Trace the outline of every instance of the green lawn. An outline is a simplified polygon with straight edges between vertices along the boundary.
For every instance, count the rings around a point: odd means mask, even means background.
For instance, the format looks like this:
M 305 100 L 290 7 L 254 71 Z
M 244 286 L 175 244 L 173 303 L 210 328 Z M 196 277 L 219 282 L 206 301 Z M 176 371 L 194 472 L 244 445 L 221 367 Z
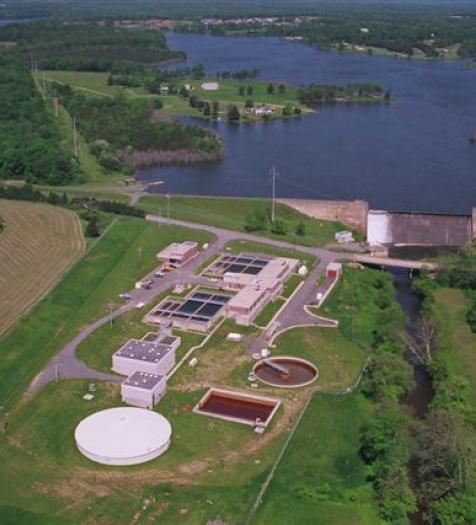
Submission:
M 395 291 L 391 274 L 377 270 L 365 269 L 355 269 L 345 265 L 343 277 L 338 283 L 324 305 L 315 313 L 339 320 L 339 329 L 343 336 L 357 344 L 367 347 L 372 344 L 375 329 L 383 320 L 396 331 L 404 329 L 404 319 L 403 314 L 398 304 L 394 299 Z M 385 294 L 386 309 L 382 311 L 378 304 L 382 298 Z
M 442 319 L 448 334 L 450 344 L 445 345 L 445 353 L 448 357 L 445 361 L 452 374 L 464 378 L 469 386 L 469 402 L 476 405 L 476 335 L 471 331 L 466 319 L 466 313 L 469 307 L 469 301 L 461 290 L 455 289 L 443 288 L 436 291 L 436 299 L 438 304 L 444 312 Z
M 118 303 L 118 293 L 131 289 L 136 281 L 156 266 L 155 254 L 170 242 L 191 239 L 201 243 L 209 240 L 209 236 L 204 233 L 176 227 L 162 228 L 139 219 L 119 219 L 68 274 L 64 279 L 31 313 L 24 317 L 16 327 L 0 344 L 0 394 L 1 404 L 5 407 L 9 407 L 25 389 L 34 377 L 60 348 L 74 337 L 80 327 L 106 314 L 108 302 L 112 301 Z
M 360 393 L 343 397 L 320 394 L 314 396 L 276 472 L 253 524 L 258 525 L 320 524 L 325 525 L 375 525 L 383 523 L 377 516 L 376 507 L 372 499 L 372 489 L 370 483 L 366 482 L 366 468 L 358 455 L 359 445 L 359 428 L 367 420 L 369 408 Z
M 244 231 L 247 216 L 257 212 L 266 212 L 271 209 L 271 199 L 253 199 L 174 196 L 170 199 L 170 217 L 240 231 Z M 334 236 L 336 232 L 345 228 L 341 223 L 329 221 L 323 221 L 311 218 L 285 205 L 277 204 L 276 209 L 276 216 L 284 220 L 287 227 L 287 235 L 275 235 L 268 231 L 255 232 L 260 235 L 275 239 L 282 240 L 306 246 L 320 246 L 334 242 Z M 167 208 L 165 196 L 143 196 L 139 202 L 140 206 L 149 213 L 155 213 L 159 212 L 164 215 Z M 294 230 L 301 221 L 305 224 L 305 235 L 301 236 L 294 235 Z
M 268 324 L 284 304 L 286 302 L 282 299 L 279 298 L 274 301 L 269 303 L 260 313 L 254 320 L 254 324 L 255 324 L 261 327 L 266 327 Z
M 354 345 L 347 339 L 342 334 L 338 329 L 313 327 L 291 329 L 279 336 L 275 341 L 277 348 L 273 351 L 273 355 L 289 355 L 307 359 L 319 368 L 319 378 L 313 385 L 320 389 L 341 391 L 350 386 L 356 381 L 368 355 L 368 351 L 359 346 Z

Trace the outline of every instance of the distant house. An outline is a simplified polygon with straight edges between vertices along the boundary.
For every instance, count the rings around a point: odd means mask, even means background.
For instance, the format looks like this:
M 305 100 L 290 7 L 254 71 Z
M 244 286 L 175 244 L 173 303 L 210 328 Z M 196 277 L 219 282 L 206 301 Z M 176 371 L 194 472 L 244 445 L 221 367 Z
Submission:
M 160 94 L 163 95 L 168 95 L 169 93 L 169 87 L 167 86 L 161 86 L 160 89 Z
M 252 108 L 254 110 L 254 114 L 258 116 L 269 116 L 275 113 L 276 109 L 274 107 L 268 106 L 258 106 L 260 107 Z
M 361 27 L 360 30 L 361 33 L 364 34 L 368 34 L 370 31 L 370 29 L 365 27 Z
M 219 83 L 215 81 L 211 81 L 209 82 L 203 82 L 201 86 L 203 90 L 210 91 L 215 91 L 219 89 Z
M 192 89 L 192 85 L 188 83 L 186 83 L 182 86 L 188 91 L 191 91 Z

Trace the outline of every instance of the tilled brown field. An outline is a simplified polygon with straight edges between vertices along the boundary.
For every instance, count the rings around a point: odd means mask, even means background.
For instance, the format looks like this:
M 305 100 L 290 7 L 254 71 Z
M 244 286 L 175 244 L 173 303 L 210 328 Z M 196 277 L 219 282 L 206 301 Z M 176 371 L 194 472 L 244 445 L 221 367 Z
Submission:
M 0 335 L 9 329 L 25 312 L 33 304 L 52 287 L 65 269 L 75 260 L 85 247 L 85 243 L 79 219 L 75 214 L 62 208 L 32 203 L 0 200 L 0 215 L 7 225 L 0 235 Z

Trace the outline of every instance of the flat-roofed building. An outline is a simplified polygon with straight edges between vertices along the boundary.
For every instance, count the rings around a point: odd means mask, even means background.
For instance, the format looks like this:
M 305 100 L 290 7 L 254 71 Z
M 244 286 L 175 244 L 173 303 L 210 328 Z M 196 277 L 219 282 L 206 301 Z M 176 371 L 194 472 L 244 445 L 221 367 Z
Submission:
M 179 267 L 183 266 L 199 254 L 198 244 L 193 241 L 185 241 L 178 243 L 172 243 L 156 255 L 156 257 L 162 264 L 169 265 L 173 265 Z
M 267 262 L 257 274 L 225 272 L 224 277 L 224 284 L 225 288 L 238 290 L 238 292 L 227 304 L 226 311 L 228 317 L 234 318 L 238 324 L 249 325 L 256 316 L 268 302 L 277 298 L 283 290 L 284 283 L 287 279 L 297 268 L 299 261 L 295 259 L 278 257 Z
M 238 292 L 228 303 L 226 307 L 227 315 L 229 317 L 235 319 L 237 324 L 248 325 L 271 298 L 268 290 L 264 287 L 257 285 L 248 285 Z
M 153 374 L 141 371 L 137 371 L 125 380 L 121 386 L 121 396 L 123 402 L 136 407 L 152 409 L 160 400 L 166 391 L 166 379 L 165 375 L 159 374 Z
M 165 335 L 156 341 L 151 341 L 132 339 L 126 342 L 113 356 L 113 363 L 112 370 L 123 375 L 130 375 L 138 371 L 154 374 L 159 374 L 166 375 L 175 365 L 175 357 L 176 349 L 181 345 L 181 338 L 168 335 Z

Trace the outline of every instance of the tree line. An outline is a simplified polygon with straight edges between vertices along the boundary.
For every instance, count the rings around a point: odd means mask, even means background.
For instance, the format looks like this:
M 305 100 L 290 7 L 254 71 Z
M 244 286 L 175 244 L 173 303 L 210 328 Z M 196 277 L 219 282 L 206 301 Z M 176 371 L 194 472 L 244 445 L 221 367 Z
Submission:
M 389 91 L 384 92 L 383 88 L 380 84 L 372 83 L 352 83 L 354 84 L 338 85 L 312 84 L 298 91 L 298 98 L 301 103 L 308 106 L 312 106 L 318 103 L 327 102 L 334 102 L 338 100 L 381 100 L 389 102 L 392 96 Z
M 140 71 L 145 64 L 155 64 L 166 61 L 185 58 L 183 53 L 172 51 L 168 48 L 164 34 L 160 31 L 141 29 L 128 29 L 118 28 L 109 23 L 101 24 L 94 22 L 60 22 L 44 21 L 30 24 L 13 24 L 0 28 L 0 42 L 15 42 L 18 52 L 31 54 L 31 58 L 37 68 L 44 69 L 90 71 L 110 71 L 114 73 L 130 73 Z
M 2 109 L 0 113 L 0 179 L 21 179 L 33 183 L 55 185 L 81 181 L 83 177 L 81 169 L 77 161 L 63 145 L 55 124 L 34 84 L 24 57 L 16 53 L 6 52 L 0 55 L 0 102 Z

